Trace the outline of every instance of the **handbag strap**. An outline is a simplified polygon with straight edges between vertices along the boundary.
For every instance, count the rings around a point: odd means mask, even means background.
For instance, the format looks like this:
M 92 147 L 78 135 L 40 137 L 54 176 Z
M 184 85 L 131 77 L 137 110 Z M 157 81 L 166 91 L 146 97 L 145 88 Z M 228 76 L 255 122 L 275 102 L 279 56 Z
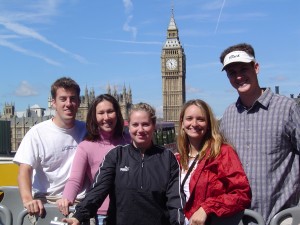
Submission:
M 195 165 L 199 156 L 199 152 L 195 157 L 195 158 L 192 163 L 187 172 L 185 175 L 185 176 L 181 184 L 181 189 L 184 190 L 184 185 L 191 172 Z

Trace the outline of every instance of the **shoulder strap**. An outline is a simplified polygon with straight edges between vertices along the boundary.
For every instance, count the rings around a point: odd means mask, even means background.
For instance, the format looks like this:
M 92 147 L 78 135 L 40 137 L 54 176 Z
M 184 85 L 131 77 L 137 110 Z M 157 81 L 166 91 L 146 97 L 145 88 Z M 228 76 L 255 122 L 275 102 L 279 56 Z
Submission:
M 182 190 L 184 189 L 184 185 L 192 170 L 196 163 L 199 156 L 199 153 L 198 153 L 193 161 L 186 174 L 181 184 L 181 188 Z

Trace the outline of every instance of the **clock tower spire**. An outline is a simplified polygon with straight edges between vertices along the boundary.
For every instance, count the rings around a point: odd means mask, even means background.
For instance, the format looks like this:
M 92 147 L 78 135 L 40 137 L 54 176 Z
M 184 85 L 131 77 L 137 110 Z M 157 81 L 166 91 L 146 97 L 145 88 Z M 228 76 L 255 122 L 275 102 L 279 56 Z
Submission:
M 178 29 L 175 22 L 173 9 L 172 7 L 170 22 L 167 31 L 167 38 L 163 46 L 161 56 L 162 85 L 163 99 L 163 117 L 164 121 L 174 122 L 177 131 L 179 121 L 179 117 L 181 108 L 186 99 L 185 87 L 186 69 L 186 59 L 184 51 L 179 39 L 179 34 Z

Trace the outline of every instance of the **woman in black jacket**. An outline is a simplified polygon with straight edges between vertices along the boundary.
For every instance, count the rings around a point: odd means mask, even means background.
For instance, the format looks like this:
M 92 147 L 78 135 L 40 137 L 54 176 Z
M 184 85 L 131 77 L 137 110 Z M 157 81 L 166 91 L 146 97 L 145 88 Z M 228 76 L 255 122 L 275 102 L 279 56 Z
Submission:
M 96 214 L 97 210 L 109 193 L 110 199 L 110 204 L 106 224 L 110 225 L 114 224 L 119 225 L 177 225 L 184 224 L 184 217 L 182 209 L 184 202 L 180 191 L 179 166 L 172 152 L 161 147 L 153 144 L 152 139 L 155 128 L 156 121 L 155 110 L 149 105 L 145 103 L 140 103 L 132 106 L 129 116 L 129 130 L 132 140 L 131 144 L 123 146 L 118 146 L 110 151 L 105 157 L 104 161 L 100 165 L 99 170 L 94 179 L 93 187 L 82 202 L 77 205 L 73 218 L 62 220 L 69 224 L 78 225 L 82 222 L 87 221 Z

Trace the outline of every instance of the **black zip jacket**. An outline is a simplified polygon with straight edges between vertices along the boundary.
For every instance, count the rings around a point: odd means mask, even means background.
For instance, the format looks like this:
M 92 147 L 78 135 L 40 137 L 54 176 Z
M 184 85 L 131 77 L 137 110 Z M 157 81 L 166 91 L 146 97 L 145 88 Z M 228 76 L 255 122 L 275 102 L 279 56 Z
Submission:
M 110 203 L 108 211 L 107 225 L 179 225 L 184 224 L 184 216 L 183 212 L 184 200 L 183 195 L 180 191 L 180 171 L 178 163 L 173 153 L 165 148 L 155 145 L 148 149 L 143 156 L 140 151 L 131 144 L 123 146 L 118 146 L 111 150 L 105 157 L 99 168 L 98 172 L 96 173 L 92 189 L 88 193 L 82 202 L 76 206 L 74 217 L 81 221 L 86 221 L 90 218 L 96 215 L 97 210 L 109 193 L 110 198 Z

